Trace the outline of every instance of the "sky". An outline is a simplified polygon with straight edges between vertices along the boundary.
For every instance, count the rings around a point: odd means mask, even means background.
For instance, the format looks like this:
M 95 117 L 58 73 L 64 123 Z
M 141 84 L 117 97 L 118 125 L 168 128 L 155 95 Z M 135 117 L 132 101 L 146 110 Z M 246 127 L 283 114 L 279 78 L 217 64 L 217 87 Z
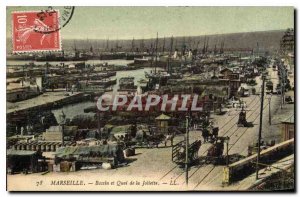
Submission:
M 61 31 L 61 36 L 66 39 L 115 39 L 140 39 L 155 38 L 157 31 L 160 37 L 179 36 L 193 36 L 217 34 L 244 32 L 275 30 L 290 28 L 294 27 L 294 7 L 76 7 L 73 16 L 70 21 Z M 11 36 L 11 11 L 18 10 L 40 10 L 40 7 L 7 7 L 7 37 Z

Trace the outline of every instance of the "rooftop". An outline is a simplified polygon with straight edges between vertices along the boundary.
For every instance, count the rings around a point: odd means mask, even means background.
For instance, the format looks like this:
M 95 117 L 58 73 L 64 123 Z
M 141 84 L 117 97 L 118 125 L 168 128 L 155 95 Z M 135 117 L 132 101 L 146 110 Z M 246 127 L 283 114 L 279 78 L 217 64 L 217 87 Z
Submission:
M 169 120 L 170 118 L 170 117 L 164 114 L 162 114 L 154 119 L 159 120 Z
M 22 86 L 21 83 L 9 83 L 7 86 L 7 90 L 9 91 L 10 90 L 25 89 L 29 87 L 30 86 L 24 86 L 26 85 Z
M 6 104 L 7 109 L 6 113 L 10 113 L 15 112 L 21 110 L 23 110 L 34 107 L 51 103 L 57 102 L 68 97 L 72 97 L 82 93 L 78 92 L 74 92 L 71 96 L 67 96 L 64 91 L 62 92 L 48 92 L 33 98 L 22 101 L 16 102 L 15 103 L 7 102 L 7 106 Z
M 283 123 L 287 123 L 294 124 L 294 120 L 295 118 L 294 114 L 292 115 L 288 118 L 281 122 Z
M 7 155 L 10 156 L 14 155 L 23 156 L 29 156 L 34 154 L 38 151 L 32 151 L 18 150 L 9 149 L 8 151 L 7 149 Z

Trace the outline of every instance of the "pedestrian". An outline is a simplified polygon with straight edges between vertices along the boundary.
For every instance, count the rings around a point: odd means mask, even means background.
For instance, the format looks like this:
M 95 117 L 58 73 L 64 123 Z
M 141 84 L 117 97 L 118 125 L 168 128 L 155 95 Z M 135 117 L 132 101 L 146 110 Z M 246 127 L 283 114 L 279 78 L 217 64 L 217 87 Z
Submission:
M 208 141 L 209 131 L 205 128 L 206 129 L 203 129 L 202 134 L 203 140 L 204 138 L 204 143 Z
M 219 127 L 214 127 L 212 130 L 212 134 L 214 139 L 217 139 L 219 130 Z

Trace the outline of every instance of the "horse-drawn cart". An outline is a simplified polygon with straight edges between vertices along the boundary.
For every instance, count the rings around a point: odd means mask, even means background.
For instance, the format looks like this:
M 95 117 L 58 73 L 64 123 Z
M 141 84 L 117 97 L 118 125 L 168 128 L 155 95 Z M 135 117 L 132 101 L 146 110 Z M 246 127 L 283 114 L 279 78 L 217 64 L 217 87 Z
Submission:
M 246 118 L 246 112 L 243 107 L 241 111 L 239 114 L 239 118 L 237 124 L 238 127 L 253 127 L 253 123 L 252 122 L 248 122 Z
M 186 143 L 184 140 L 172 146 L 172 161 L 181 166 L 183 166 L 186 162 Z M 195 163 L 198 159 L 198 152 L 201 146 L 201 140 L 198 140 L 189 145 L 188 152 L 188 164 L 191 165 Z
M 207 154 L 206 155 L 199 158 L 199 163 L 211 164 L 216 165 L 224 164 L 226 160 L 227 156 L 225 155 L 223 155 L 224 149 L 224 143 L 228 143 L 227 144 L 228 147 L 229 137 L 216 137 L 212 144 L 208 144 L 210 145 L 207 150 Z

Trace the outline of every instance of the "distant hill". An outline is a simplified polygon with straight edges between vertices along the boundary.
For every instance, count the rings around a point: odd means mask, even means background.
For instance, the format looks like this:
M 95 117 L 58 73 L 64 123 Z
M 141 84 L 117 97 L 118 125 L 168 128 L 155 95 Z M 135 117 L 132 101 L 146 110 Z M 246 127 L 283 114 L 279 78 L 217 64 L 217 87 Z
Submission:
M 175 46 L 180 49 L 184 42 L 188 48 L 196 48 L 198 42 L 199 42 L 198 47 L 202 50 L 205 38 L 209 40 L 209 48 L 213 49 L 216 44 L 218 49 L 224 40 L 225 48 L 253 48 L 255 51 L 257 48 L 257 42 L 260 50 L 271 51 L 279 49 L 281 39 L 285 31 L 286 30 L 275 30 L 271 31 L 265 31 L 253 32 L 237 33 L 223 34 L 202 36 L 182 37 L 175 37 L 173 43 L 173 50 Z M 67 51 L 73 50 L 76 45 L 76 49 L 86 50 L 90 50 L 91 46 L 95 52 L 98 49 L 106 49 L 107 41 L 102 39 L 96 40 L 98 39 L 81 39 L 62 39 L 62 45 L 64 50 Z M 119 47 L 119 51 L 126 50 L 130 50 L 132 47 L 132 40 L 109 40 L 109 48 L 114 48 Z M 153 48 L 155 43 L 156 38 L 151 39 L 147 39 L 143 40 L 144 46 L 150 48 L 152 43 Z M 7 52 L 11 52 L 12 47 L 11 42 L 11 38 L 7 38 Z M 166 50 L 170 48 L 170 37 L 165 37 L 165 48 Z M 164 38 L 159 37 L 159 50 L 162 50 L 164 41 L 163 42 Z M 142 41 L 140 40 L 134 40 L 134 46 L 140 48 Z

